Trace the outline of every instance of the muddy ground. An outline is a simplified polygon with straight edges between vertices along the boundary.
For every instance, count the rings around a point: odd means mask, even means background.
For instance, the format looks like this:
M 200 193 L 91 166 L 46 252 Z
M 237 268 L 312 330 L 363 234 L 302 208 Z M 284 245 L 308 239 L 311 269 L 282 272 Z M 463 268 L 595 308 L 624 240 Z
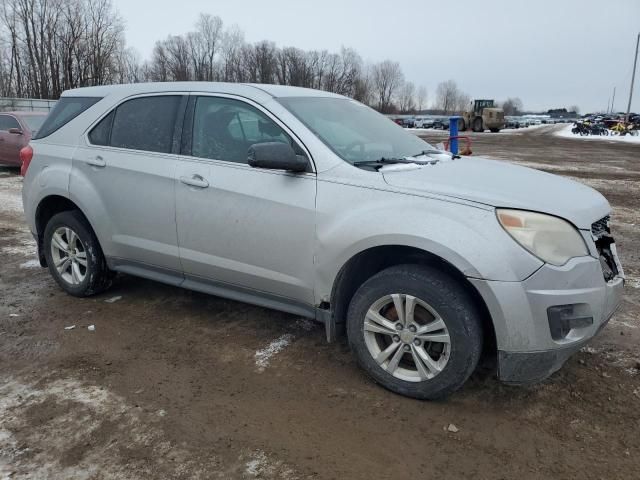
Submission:
M 559 138 L 547 126 L 516 133 L 473 134 L 473 152 L 575 178 L 602 191 L 614 205 L 613 226 L 628 279 L 623 306 L 600 336 L 547 382 L 527 388 L 507 387 L 497 382 L 491 373 L 477 373 L 461 391 L 446 402 L 432 403 L 403 398 L 374 385 L 357 367 L 344 341 L 326 345 L 322 327 L 300 318 L 127 276 L 120 276 L 110 292 L 81 300 L 65 295 L 34 259 L 34 245 L 21 216 L 20 179 L 14 170 L 0 168 L 0 472 L 0 478 L 126 479 L 168 478 L 403 479 L 407 478 L 540 479 L 640 479 L 640 372 L 640 146 Z M 445 135 L 426 133 L 426 138 L 435 143 Z M 452 423 L 459 431 L 446 430 Z

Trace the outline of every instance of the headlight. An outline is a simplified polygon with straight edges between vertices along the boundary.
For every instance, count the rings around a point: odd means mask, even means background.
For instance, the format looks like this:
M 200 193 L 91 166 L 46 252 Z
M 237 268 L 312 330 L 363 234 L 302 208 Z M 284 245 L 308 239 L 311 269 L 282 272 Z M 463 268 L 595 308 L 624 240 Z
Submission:
M 497 217 L 504 229 L 523 247 L 534 255 L 546 262 L 558 266 L 562 266 L 572 257 L 585 256 L 589 254 L 588 250 L 583 238 L 574 226 L 565 220 L 553 216 L 528 211 L 504 209 L 497 209 Z

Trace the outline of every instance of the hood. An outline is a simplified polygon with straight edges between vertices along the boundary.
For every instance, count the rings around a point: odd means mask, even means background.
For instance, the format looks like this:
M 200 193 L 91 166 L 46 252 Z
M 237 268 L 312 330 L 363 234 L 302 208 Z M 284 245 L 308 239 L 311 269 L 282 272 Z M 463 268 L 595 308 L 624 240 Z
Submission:
M 384 180 L 390 185 L 399 188 L 453 197 L 496 207 L 523 209 L 551 214 L 568 220 L 580 229 L 590 229 L 591 224 L 610 213 L 610 205 L 600 193 L 588 186 L 559 176 L 505 162 L 475 157 L 463 157 L 452 161 L 440 162 L 433 165 L 425 165 L 412 169 L 382 170 Z

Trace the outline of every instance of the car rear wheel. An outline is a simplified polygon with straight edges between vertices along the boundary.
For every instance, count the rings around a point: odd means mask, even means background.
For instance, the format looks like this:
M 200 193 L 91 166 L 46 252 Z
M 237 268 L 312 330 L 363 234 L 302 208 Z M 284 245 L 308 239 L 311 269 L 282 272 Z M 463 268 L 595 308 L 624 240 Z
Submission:
M 347 326 L 350 346 L 362 368 L 376 381 L 391 391 L 419 399 L 439 399 L 449 395 L 461 387 L 477 366 L 482 346 L 482 332 L 480 315 L 471 297 L 456 280 L 435 268 L 416 265 L 400 265 L 386 269 L 366 281 L 354 295 L 348 311 Z
M 45 256 L 50 273 L 63 290 L 72 295 L 80 297 L 88 296 L 101 292 L 110 286 L 113 277 L 107 266 L 105 259 L 98 241 L 92 229 L 80 212 L 76 211 L 66 211 L 54 215 L 49 221 L 45 229 L 43 246 Z

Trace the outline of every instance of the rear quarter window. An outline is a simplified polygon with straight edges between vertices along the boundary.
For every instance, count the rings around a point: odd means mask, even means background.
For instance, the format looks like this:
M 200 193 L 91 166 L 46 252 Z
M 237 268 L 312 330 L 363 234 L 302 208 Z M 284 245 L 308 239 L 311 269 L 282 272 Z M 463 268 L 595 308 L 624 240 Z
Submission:
M 49 114 L 41 127 L 36 134 L 35 139 L 40 139 L 48 136 L 58 130 L 66 124 L 99 101 L 103 97 L 62 97 L 56 104 Z

